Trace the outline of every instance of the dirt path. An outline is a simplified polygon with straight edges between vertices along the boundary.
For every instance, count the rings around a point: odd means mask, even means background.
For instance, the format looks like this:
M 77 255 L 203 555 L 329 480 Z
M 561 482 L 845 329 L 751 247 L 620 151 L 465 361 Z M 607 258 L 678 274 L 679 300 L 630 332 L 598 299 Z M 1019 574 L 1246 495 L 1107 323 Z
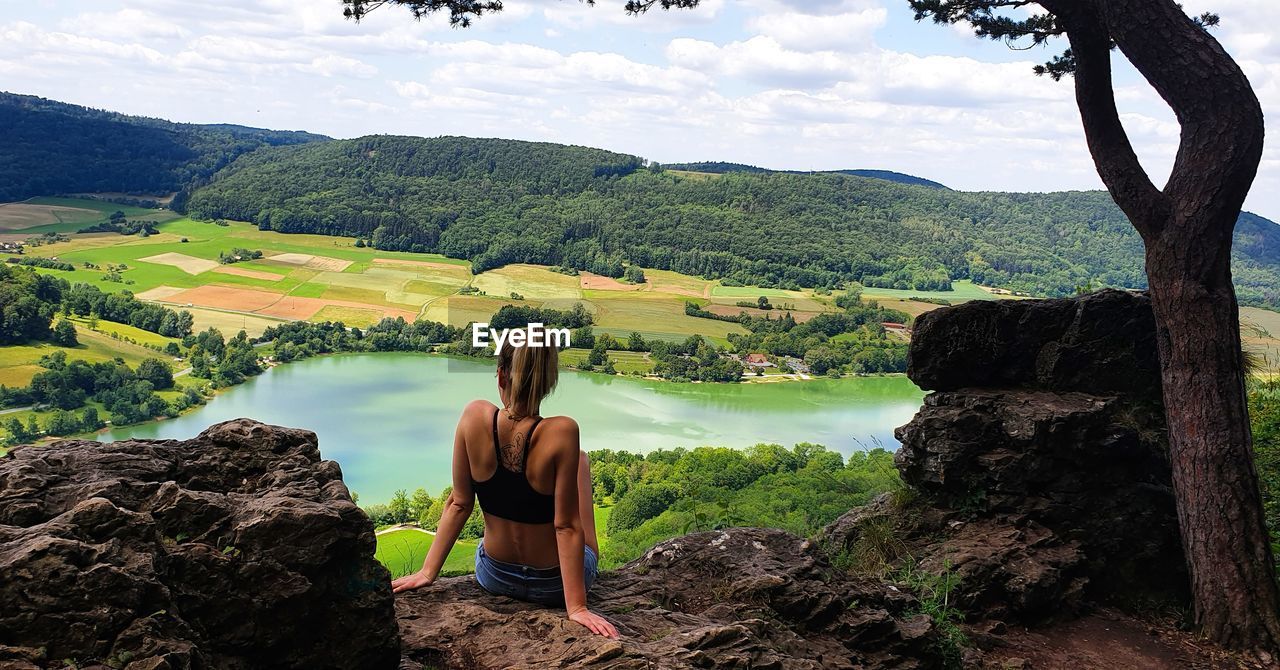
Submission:
M 1159 670 L 1186 668 L 1200 670 L 1230 670 L 1266 667 L 1215 648 L 1166 621 L 1144 621 L 1113 611 L 1103 609 L 1080 619 L 1032 630 L 1014 628 L 999 637 L 1001 646 L 985 654 L 986 667 L 1045 669 L 1052 668 Z

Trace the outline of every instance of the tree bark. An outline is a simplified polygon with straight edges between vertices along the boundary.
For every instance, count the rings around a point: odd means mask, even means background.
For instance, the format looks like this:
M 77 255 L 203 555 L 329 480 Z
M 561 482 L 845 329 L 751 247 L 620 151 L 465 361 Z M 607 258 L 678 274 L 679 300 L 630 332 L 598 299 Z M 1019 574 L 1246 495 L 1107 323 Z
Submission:
M 1061 19 L 1076 58 L 1076 93 L 1091 153 L 1107 189 L 1141 234 L 1146 246 L 1146 266 L 1156 325 L 1175 494 L 1183 545 L 1189 568 L 1196 623 L 1204 635 L 1228 647 L 1276 652 L 1280 647 L 1280 598 L 1253 458 L 1236 296 L 1231 279 L 1230 259 L 1233 230 L 1261 158 L 1264 126 L 1261 108 L 1244 74 L 1216 41 L 1188 18 L 1173 0 L 1042 0 L 1041 4 Z M 1116 110 L 1110 68 L 1112 40 L 1173 109 L 1182 129 L 1178 154 L 1168 185 L 1157 190 L 1139 163 Z
M 1189 567 L 1196 625 L 1204 635 L 1230 648 L 1275 650 L 1280 639 L 1280 600 L 1273 569 L 1273 557 L 1265 523 L 1254 464 L 1247 410 L 1237 306 L 1229 265 L 1230 252 L 1186 243 L 1184 223 L 1175 219 L 1167 222 L 1160 240 L 1148 244 L 1147 265 L 1157 329 L 1175 495 L 1183 543 Z M 1234 225 L 1234 218 L 1219 224 Z

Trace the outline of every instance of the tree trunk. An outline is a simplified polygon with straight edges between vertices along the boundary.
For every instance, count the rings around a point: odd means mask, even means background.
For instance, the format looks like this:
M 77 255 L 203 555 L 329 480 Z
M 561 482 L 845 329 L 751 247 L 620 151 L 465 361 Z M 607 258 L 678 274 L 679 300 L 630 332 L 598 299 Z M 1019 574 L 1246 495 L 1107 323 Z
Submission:
M 1229 269 L 1233 230 L 1262 155 L 1264 124 L 1260 106 L 1244 74 L 1216 40 L 1192 22 L 1173 0 L 1039 0 L 1065 27 L 1076 61 L 1076 94 L 1091 153 L 1107 189 L 1143 237 L 1146 247 L 1146 266 L 1155 317 L 1177 511 L 1190 575 L 1196 622 L 1204 635 L 1228 647 L 1276 652 L 1280 647 L 1280 597 L 1253 459 L 1237 303 Z M 1139 163 L 1116 110 L 1110 66 L 1112 40 L 1174 111 L 1181 126 L 1180 146 L 1170 180 L 1162 190 L 1155 187 Z
M 1184 549 L 1190 570 L 1195 622 L 1202 634 L 1230 648 L 1276 650 L 1280 641 L 1279 596 L 1273 571 L 1273 558 L 1253 462 L 1236 298 L 1231 281 L 1229 245 L 1189 243 L 1177 222 L 1169 222 L 1159 241 L 1148 242 L 1147 265 L 1161 366 L 1175 496 Z M 1233 228 L 1234 217 L 1226 225 Z

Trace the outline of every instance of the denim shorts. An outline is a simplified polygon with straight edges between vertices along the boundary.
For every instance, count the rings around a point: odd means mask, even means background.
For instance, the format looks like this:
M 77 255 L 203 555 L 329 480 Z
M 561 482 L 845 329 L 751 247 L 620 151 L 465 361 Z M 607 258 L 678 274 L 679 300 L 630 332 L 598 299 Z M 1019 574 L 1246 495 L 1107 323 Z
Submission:
M 487 555 L 481 539 L 475 554 L 475 578 L 483 589 L 494 594 L 545 605 L 564 605 L 563 583 L 559 567 L 537 568 L 498 561 Z M 598 573 L 598 558 L 589 546 L 584 546 L 584 573 L 586 590 L 590 589 Z

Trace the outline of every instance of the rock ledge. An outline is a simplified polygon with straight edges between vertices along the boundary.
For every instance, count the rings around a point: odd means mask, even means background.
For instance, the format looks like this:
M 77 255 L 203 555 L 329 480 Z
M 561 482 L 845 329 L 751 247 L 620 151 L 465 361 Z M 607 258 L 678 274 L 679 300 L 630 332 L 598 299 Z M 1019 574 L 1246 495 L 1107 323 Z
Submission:
M 0 627 L 0 667 L 63 667 L 63 659 L 73 659 L 82 669 L 102 664 L 134 670 L 170 668 L 394 668 L 400 653 L 387 571 L 374 560 L 374 537 L 369 519 L 353 504 L 336 463 L 321 460 L 314 433 L 240 419 L 216 425 L 189 441 L 62 441 L 46 447 L 19 447 L 0 460 Z

